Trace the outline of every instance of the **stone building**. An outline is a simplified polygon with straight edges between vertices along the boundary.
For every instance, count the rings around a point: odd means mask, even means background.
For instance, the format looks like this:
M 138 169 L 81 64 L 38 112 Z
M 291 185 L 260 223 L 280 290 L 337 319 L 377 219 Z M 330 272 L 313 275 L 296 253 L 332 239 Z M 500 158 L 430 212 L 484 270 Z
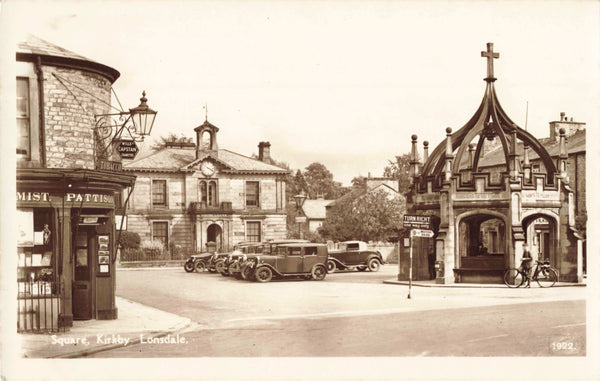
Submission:
M 206 121 L 195 129 L 196 144 L 167 143 L 165 147 L 144 157 L 123 165 L 124 172 L 137 175 L 136 186 L 129 199 L 127 230 L 139 234 L 142 241 L 162 241 L 164 249 L 189 248 L 198 251 L 207 251 L 207 242 L 216 242 L 217 252 L 230 251 L 235 244 L 244 241 L 260 241 L 286 238 L 286 196 L 285 191 L 287 170 L 274 165 L 270 155 L 270 142 L 260 142 L 258 160 L 218 147 L 217 139 L 219 128 Z
M 111 87 L 120 74 L 115 69 L 93 61 L 35 37 L 31 36 L 18 45 L 16 54 L 17 68 L 16 89 L 17 172 L 16 197 L 18 235 L 17 239 L 18 265 L 18 331 L 53 331 L 72 326 L 73 319 L 116 319 L 118 314 L 115 304 L 115 214 L 118 210 L 120 192 L 134 184 L 135 176 L 97 169 L 102 166 L 96 151 L 103 146 L 96 136 L 95 116 L 110 112 Z
M 431 217 L 434 238 L 414 238 L 413 243 L 416 266 L 415 274 L 417 279 L 428 279 L 435 260 L 437 271 L 435 280 L 439 283 L 490 283 L 501 282 L 504 269 L 520 266 L 524 242 L 535 249 L 531 251 L 534 259 L 546 259 L 559 271 L 559 281 L 582 282 L 584 266 L 585 211 L 585 132 L 582 124 L 569 121 L 562 115 L 560 121 L 552 122 L 550 139 L 540 140 L 513 122 L 500 105 L 494 86 L 493 59 L 500 57 L 493 50 L 493 44 L 489 43 L 487 51 L 481 53 L 488 61 L 485 93 L 479 108 L 466 124 L 454 133 L 450 127 L 446 128 L 446 139 L 429 155 L 425 144 L 424 161 L 421 165 L 418 159 L 416 134 L 412 138 L 411 167 L 413 182 L 407 200 L 407 214 Z M 398 279 L 406 279 L 407 271 L 401 271 Z

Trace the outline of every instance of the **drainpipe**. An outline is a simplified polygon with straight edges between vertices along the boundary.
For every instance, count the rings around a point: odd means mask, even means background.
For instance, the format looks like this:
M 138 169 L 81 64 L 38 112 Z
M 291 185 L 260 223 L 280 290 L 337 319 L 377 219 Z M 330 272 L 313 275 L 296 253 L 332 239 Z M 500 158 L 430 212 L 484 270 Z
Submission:
M 37 55 L 37 59 L 34 64 L 35 68 L 35 72 L 37 77 L 38 86 L 39 120 L 39 136 L 40 158 L 41 165 L 44 169 L 46 166 L 46 160 L 45 137 L 45 123 L 44 100 L 44 90 L 43 81 L 44 83 L 43 72 L 41 66 L 41 57 Z

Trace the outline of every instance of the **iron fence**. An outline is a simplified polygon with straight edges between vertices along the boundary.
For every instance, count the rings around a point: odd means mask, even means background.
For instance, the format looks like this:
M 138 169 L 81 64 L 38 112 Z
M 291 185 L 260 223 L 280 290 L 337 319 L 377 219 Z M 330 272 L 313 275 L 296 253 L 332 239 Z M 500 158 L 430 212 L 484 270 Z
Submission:
M 58 332 L 60 330 L 59 317 L 62 302 L 61 297 L 64 288 L 62 282 L 50 281 L 29 281 L 27 282 L 18 282 L 17 312 L 18 316 L 17 323 L 17 331 L 21 333 L 31 332 L 36 333 Z

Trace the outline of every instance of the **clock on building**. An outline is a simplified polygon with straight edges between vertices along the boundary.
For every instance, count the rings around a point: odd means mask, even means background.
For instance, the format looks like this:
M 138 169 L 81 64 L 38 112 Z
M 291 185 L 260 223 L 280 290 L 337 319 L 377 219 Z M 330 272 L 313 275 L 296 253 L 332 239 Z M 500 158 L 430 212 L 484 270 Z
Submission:
M 213 163 L 205 160 L 205 161 L 202 162 L 200 168 L 202 174 L 206 176 L 212 176 L 215 172 L 215 168 Z

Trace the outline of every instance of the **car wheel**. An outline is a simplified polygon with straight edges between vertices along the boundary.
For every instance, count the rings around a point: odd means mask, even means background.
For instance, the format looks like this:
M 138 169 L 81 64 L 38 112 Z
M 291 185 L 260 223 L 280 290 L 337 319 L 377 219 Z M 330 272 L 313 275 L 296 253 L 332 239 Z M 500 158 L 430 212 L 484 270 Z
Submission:
M 257 269 L 255 273 L 255 277 L 258 282 L 265 283 L 271 281 L 272 277 L 272 272 L 269 267 L 263 266 Z
M 375 272 L 379 271 L 381 264 L 378 259 L 374 258 L 373 258 L 368 261 L 368 267 L 370 271 Z
M 361 272 L 366 270 L 367 268 L 367 266 L 366 266 L 360 265 L 362 266 L 358 266 L 355 268 L 359 271 L 361 271 Z
M 215 270 L 220 273 L 223 273 L 225 269 L 225 266 L 224 261 L 220 260 L 215 263 Z
M 188 260 L 184 265 L 184 270 L 189 273 L 194 271 L 195 268 L 194 263 L 192 260 Z
M 336 263 L 334 261 L 330 260 L 327 263 L 327 271 L 330 273 L 334 273 L 336 270 Z
M 206 270 L 206 266 L 204 262 L 202 261 L 197 261 L 195 265 L 195 270 L 198 272 L 204 272 Z
M 311 272 L 312 279 L 315 280 L 321 280 L 325 279 L 327 272 L 327 268 L 323 265 L 318 265 L 314 266 Z

